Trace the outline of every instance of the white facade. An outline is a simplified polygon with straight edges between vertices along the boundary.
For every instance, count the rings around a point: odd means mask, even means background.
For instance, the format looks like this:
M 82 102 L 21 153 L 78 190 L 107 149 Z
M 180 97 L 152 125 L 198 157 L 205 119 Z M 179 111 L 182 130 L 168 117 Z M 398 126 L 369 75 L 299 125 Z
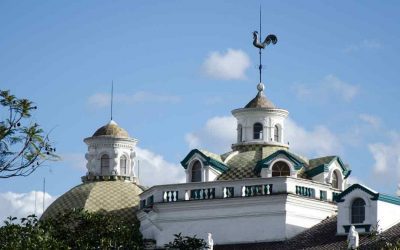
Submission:
M 383 195 L 362 185 L 355 184 L 344 192 L 341 198 L 338 202 L 338 208 L 337 231 L 338 234 L 347 234 L 350 225 L 354 225 L 357 231 L 361 233 L 372 231 L 382 232 L 399 223 L 400 223 L 400 200 L 399 198 Z M 361 199 L 365 202 L 364 211 L 365 215 L 363 220 L 356 223 L 352 220 L 352 216 L 353 202 L 357 199 Z
M 242 145 L 258 143 L 258 144 L 273 145 L 288 146 L 287 142 L 285 142 L 285 120 L 288 114 L 288 111 L 281 109 L 253 108 L 253 109 L 246 108 L 242 108 L 231 111 L 237 120 L 237 145 Z M 254 133 L 254 124 L 262 124 L 262 129 L 261 138 L 255 138 Z
M 332 201 L 333 195 L 336 190 L 325 184 L 289 177 L 275 177 L 266 179 L 262 178 L 231 181 L 218 181 L 202 183 L 191 183 L 154 186 L 140 195 L 142 209 L 138 213 L 138 217 L 141 222 L 141 231 L 145 239 L 154 239 L 159 247 L 173 240 L 175 234 L 180 232 L 184 235 L 194 235 L 205 238 L 208 232 L 212 233 L 215 244 L 222 244 L 264 241 L 276 241 L 288 239 L 321 221 L 326 218 L 335 214 L 337 207 Z M 320 197 L 321 191 L 327 192 L 328 196 L 326 201 Z M 228 194 L 228 188 L 233 192 Z M 305 192 L 306 189 L 314 192 Z
M 85 138 L 84 141 L 88 146 L 88 150 L 85 156 L 87 162 L 86 166 L 87 170 L 86 176 L 82 179 L 110 176 L 118 176 L 127 177 L 126 180 L 133 180 L 137 182 L 135 171 L 135 162 L 136 154 L 135 147 L 137 143 L 137 140 L 128 136 L 120 136 L 101 135 Z M 116 122 L 112 121 L 105 126 L 117 126 Z

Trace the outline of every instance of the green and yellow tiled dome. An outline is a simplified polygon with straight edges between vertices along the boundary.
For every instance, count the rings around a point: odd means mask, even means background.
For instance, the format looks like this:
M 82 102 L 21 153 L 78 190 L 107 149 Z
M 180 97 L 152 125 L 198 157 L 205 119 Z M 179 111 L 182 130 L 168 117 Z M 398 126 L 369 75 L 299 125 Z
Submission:
M 93 135 L 93 137 L 102 136 L 109 136 L 123 138 L 128 138 L 129 136 L 128 132 L 119 126 L 115 121 L 111 120 L 109 123 L 103 126 L 96 130 L 96 131 Z
M 119 180 L 115 181 L 109 180 L 111 181 L 97 181 L 84 183 L 73 188 L 61 196 L 48 207 L 42 216 L 42 219 L 56 216 L 61 212 L 72 209 L 83 209 L 92 212 L 96 212 L 100 211 L 114 215 L 127 221 L 134 221 L 136 211 L 139 204 L 139 194 L 144 190 L 134 183 Z

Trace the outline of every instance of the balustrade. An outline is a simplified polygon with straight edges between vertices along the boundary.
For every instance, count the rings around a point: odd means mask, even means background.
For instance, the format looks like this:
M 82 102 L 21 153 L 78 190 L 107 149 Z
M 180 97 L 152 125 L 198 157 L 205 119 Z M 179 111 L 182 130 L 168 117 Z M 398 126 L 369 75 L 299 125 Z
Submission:
M 198 199 L 214 199 L 215 197 L 215 188 L 208 188 L 204 189 L 198 189 L 190 190 L 190 198 L 193 199 L 197 200 Z
M 234 187 L 224 187 L 223 190 L 223 198 L 230 198 L 234 197 Z
M 247 197 L 257 196 L 266 195 L 270 195 L 272 192 L 272 184 L 264 184 L 266 185 L 261 185 L 243 186 L 242 189 L 242 196 Z
M 309 197 L 315 198 L 315 190 L 316 189 L 307 187 L 301 186 L 296 186 L 296 194 L 299 195 Z
M 178 201 L 178 191 L 164 191 L 163 194 L 163 202 L 174 202 Z

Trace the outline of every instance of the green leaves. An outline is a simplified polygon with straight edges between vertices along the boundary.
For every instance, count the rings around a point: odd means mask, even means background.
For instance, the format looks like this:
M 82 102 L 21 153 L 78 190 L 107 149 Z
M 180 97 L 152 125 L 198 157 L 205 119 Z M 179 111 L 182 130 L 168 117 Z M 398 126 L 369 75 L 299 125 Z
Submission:
M 199 238 L 196 238 L 196 235 L 192 237 L 186 236 L 182 236 L 181 232 L 178 234 L 174 234 L 175 238 L 174 241 L 170 242 L 164 246 L 165 248 L 169 249 L 190 250 L 199 250 L 208 249 L 207 243 L 203 239 Z
M 81 210 L 71 210 L 52 218 L 40 222 L 34 214 L 21 219 L 20 225 L 15 223 L 16 217 L 10 217 L 4 222 L 5 226 L 0 227 L 0 245 L 2 249 L 143 249 L 142 235 L 139 230 L 139 221 L 132 224 L 122 221 L 115 217 L 100 212 L 96 213 L 92 213 Z
M 7 114 L 8 111 L 8 118 L 0 122 L 0 178 L 8 178 L 16 176 L 27 176 L 33 172 L 47 160 L 58 160 L 59 158 L 55 153 L 55 149 L 50 142 L 48 137 L 37 123 L 31 123 L 28 119 L 31 115 L 32 111 L 38 109 L 32 102 L 27 99 L 18 99 L 8 91 L 0 90 L 0 104 Z

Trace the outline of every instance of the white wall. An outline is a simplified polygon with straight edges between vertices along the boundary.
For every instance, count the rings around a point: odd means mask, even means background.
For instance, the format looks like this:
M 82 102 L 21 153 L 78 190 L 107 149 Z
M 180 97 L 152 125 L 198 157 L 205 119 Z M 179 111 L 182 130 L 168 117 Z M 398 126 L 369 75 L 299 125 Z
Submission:
M 285 139 L 285 125 L 284 123 L 288 113 L 286 110 L 276 109 L 271 110 L 263 109 L 240 109 L 232 111 L 237 120 L 237 124 L 242 124 L 242 142 L 237 141 L 237 143 L 255 142 L 260 141 L 265 142 L 286 144 Z M 263 140 L 257 140 L 253 139 L 253 125 L 256 123 L 261 123 L 263 126 Z M 274 127 L 277 123 L 281 129 L 281 134 L 279 142 L 274 142 Z
M 369 224 L 373 227 L 376 227 L 377 223 L 377 200 L 371 200 L 371 195 L 367 193 L 360 189 L 355 189 L 344 197 L 345 202 L 339 202 L 338 205 L 337 234 L 346 234 L 345 230 L 343 226 L 347 225 L 351 225 L 351 206 L 353 202 L 356 198 L 361 198 L 365 201 L 366 205 L 365 210 L 365 219 L 362 225 Z M 362 232 L 358 228 L 357 231 Z
M 378 230 L 380 231 L 384 231 L 387 229 L 400 222 L 400 206 L 398 205 L 393 204 L 385 202 L 378 200 L 377 203 L 377 218 Z
M 208 232 L 212 233 L 215 244 L 240 243 L 262 241 L 275 241 L 284 240 L 314 225 L 329 216 L 335 213 L 336 206 L 331 203 L 290 195 L 281 194 L 277 195 L 223 199 L 192 201 L 169 203 L 164 203 L 155 204 L 152 212 L 146 213 L 141 211 L 137 214 L 141 222 L 141 232 L 145 238 L 154 238 L 157 242 L 157 246 L 161 246 L 173 240 L 173 235 L 180 232 L 184 235 L 194 235 L 205 238 Z

